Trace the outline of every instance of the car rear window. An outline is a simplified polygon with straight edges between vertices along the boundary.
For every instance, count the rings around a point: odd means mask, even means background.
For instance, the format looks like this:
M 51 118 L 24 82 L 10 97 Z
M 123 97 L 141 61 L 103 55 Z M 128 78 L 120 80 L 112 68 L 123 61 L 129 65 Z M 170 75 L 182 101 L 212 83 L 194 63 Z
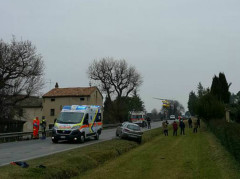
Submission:
M 140 130 L 140 127 L 135 125 L 128 125 L 127 128 L 133 130 Z

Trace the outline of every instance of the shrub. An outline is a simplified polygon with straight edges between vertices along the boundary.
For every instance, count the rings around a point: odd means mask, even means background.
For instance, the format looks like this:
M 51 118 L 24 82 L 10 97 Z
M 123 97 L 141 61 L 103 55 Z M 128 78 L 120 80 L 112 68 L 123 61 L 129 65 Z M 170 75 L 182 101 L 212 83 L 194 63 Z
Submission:
M 240 123 L 240 104 L 235 104 L 231 105 L 229 109 L 230 109 L 230 116 L 231 120 L 232 120 L 236 122 Z
M 209 121 L 208 122 L 208 126 L 209 126 L 211 130 L 221 142 L 224 147 L 233 155 L 238 162 L 240 162 L 240 131 L 239 133 L 240 128 L 240 124 L 234 123 L 229 123 L 223 120 L 211 120 Z
M 225 108 L 224 104 L 216 99 L 212 94 L 209 93 L 200 98 L 197 105 L 197 112 L 199 116 L 204 118 L 205 119 L 219 118 L 223 118 L 225 113 Z

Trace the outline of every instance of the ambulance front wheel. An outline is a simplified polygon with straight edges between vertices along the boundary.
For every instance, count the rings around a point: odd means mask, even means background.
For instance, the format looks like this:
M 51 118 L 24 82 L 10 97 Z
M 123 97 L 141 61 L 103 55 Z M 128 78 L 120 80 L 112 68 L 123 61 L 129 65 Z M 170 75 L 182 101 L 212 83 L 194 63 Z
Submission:
M 85 141 L 85 135 L 83 134 L 81 134 L 79 139 L 80 143 L 84 143 Z
M 99 140 L 99 133 L 97 132 L 95 136 L 94 135 L 95 140 Z
M 53 144 L 54 143 L 58 143 L 58 140 L 56 139 L 52 139 Z

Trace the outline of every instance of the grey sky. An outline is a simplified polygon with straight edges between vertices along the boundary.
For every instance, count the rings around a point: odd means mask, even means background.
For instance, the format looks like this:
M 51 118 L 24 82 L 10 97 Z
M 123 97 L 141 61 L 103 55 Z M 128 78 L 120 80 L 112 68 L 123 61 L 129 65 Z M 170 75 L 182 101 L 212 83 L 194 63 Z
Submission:
M 129 64 L 135 65 L 144 78 L 144 82 L 139 92 L 149 112 L 154 108 L 160 109 L 162 102 L 151 98 L 156 97 L 177 99 L 187 108 L 188 95 L 191 90 L 195 90 L 198 82 L 202 82 L 204 87 L 210 86 L 213 75 L 221 72 L 225 73 L 228 81 L 233 83 L 230 90 L 235 93 L 240 90 L 240 22 L 240 0 L 234 0 L 134 0 L 53 0 L 49 1 L 25 0 L 4 0 L 0 0 L 0 38 L 8 42 L 14 34 L 18 40 L 22 39 L 32 41 L 42 55 L 46 65 L 45 78 L 52 81 L 52 87 L 58 81 L 60 87 L 88 86 L 89 82 L 86 73 L 88 67 L 92 60 L 104 57 L 125 58 Z M 44 91 L 49 90 L 49 85 Z

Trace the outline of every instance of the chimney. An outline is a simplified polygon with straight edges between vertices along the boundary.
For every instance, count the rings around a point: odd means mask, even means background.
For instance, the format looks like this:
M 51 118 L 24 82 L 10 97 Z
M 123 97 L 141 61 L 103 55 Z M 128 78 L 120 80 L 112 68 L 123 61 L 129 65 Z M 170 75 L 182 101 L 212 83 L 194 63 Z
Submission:
M 56 82 L 55 87 L 55 88 L 59 88 L 58 82 Z

